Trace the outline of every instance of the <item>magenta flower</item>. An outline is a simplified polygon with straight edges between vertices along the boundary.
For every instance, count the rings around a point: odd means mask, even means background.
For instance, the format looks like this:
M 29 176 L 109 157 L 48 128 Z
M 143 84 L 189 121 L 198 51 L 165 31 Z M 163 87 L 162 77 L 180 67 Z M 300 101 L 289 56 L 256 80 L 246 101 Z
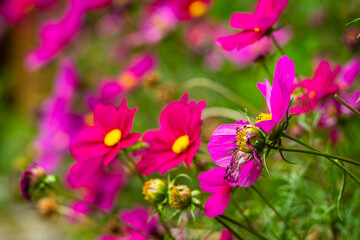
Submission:
M 156 171 L 162 174 L 168 170 L 177 166 L 183 162 L 189 167 L 199 147 L 202 140 L 200 137 L 202 121 L 201 118 L 201 114 L 206 105 L 205 101 L 201 101 L 197 104 L 193 101 L 188 102 L 188 94 L 184 94 L 182 98 L 179 102 L 173 102 L 165 106 L 161 114 L 159 122 L 161 128 L 158 130 L 152 130 L 145 133 L 143 137 L 143 141 L 148 143 L 150 147 L 144 151 L 141 161 L 136 165 L 142 174 L 148 175 Z
M 273 85 L 272 87 L 266 78 L 263 83 L 258 83 L 257 85 L 260 91 L 264 96 L 270 113 L 263 113 L 258 116 L 256 125 L 268 133 L 272 130 L 274 126 L 281 122 L 285 116 L 290 104 L 290 90 L 293 84 L 295 77 L 295 67 L 293 61 L 286 56 L 279 59 L 276 65 L 274 76 Z
M 87 126 L 81 131 L 77 139 L 71 147 L 71 152 L 74 158 L 79 161 L 86 161 L 95 158 L 102 158 L 104 166 L 106 166 L 114 159 L 121 149 L 124 149 L 137 142 L 141 135 L 140 133 L 130 133 L 135 115 L 136 109 L 128 110 L 125 97 L 118 109 L 114 106 L 110 104 L 106 105 L 101 104 L 97 105 L 94 111 L 94 126 Z
M 280 16 L 287 4 L 288 0 L 259 0 L 257 7 L 255 12 L 251 14 L 247 13 L 234 13 L 231 17 L 230 21 L 230 25 L 234 28 L 242 30 L 241 32 L 234 35 L 227 36 L 216 39 L 216 43 L 222 46 L 225 50 L 230 51 L 234 49 L 240 49 L 244 47 L 254 43 L 262 38 L 267 32 L 276 22 Z
M 358 77 L 360 72 L 360 58 L 358 57 L 356 57 L 344 65 L 342 70 L 341 71 L 337 80 L 338 83 L 341 90 L 349 90 L 351 86 Z
M 52 20 L 45 23 L 44 27 L 41 29 L 40 34 L 41 38 L 40 42 L 39 47 L 32 51 L 28 56 L 26 60 L 26 66 L 33 70 L 37 70 L 55 57 L 75 36 L 80 29 L 82 25 L 84 14 L 95 9 L 104 7 L 110 4 L 112 0 L 90 0 L 88 1 L 70 1 L 70 5 L 66 11 L 65 15 L 60 20 L 56 21 Z
M 69 174 L 67 177 L 67 181 L 70 187 L 77 189 L 78 188 L 84 189 L 85 194 L 82 197 L 84 200 L 101 208 L 104 210 L 110 210 L 120 189 L 123 187 L 125 180 L 125 176 L 122 164 L 118 161 L 113 162 L 106 168 L 103 166 L 101 158 L 96 158 L 85 162 L 77 162 L 72 165 L 70 169 Z M 90 207 L 82 202 L 74 202 L 73 208 L 76 213 L 73 217 L 77 218 L 78 213 L 84 214 L 88 213 L 91 209 Z
M 42 113 L 38 128 L 39 128 L 38 134 L 34 141 L 34 145 L 38 156 L 36 160 L 38 166 L 42 167 L 48 174 L 56 171 L 65 156 L 68 152 L 69 147 L 76 137 L 84 124 L 82 117 L 74 113 L 72 109 L 73 104 L 78 84 L 78 80 L 76 74 L 75 69 L 71 62 L 67 61 L 63 61 L 60 66 L 60 70 L 55 79 L 53 94 L 47 99 L 45 101 L 42 109 Z
M 315 109 L 322 100 L 327 97 L 333 94 L 339 90 L 339 85 L 336 81 L 337 77 L 341 70 L 341 66 L 338 65 L 332 70 L 329 62 L 324 60 L 319 63 L 313 78 L 310 78 L 302 80 L 301 84 L 306 94 L 301 96 L 297 98 L 299 105 L 292 107 L 291 112 L 298 114 L 303 113 L 307 113 Z M 294 84 L 293 88 L 293 92 L 296 90 L 300 91 L 300 84 Z

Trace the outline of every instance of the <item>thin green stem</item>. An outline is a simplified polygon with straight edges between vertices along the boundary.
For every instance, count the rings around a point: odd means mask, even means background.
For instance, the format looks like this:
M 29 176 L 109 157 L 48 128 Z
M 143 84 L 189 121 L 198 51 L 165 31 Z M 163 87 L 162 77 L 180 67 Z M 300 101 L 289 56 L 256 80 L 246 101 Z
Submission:
M 249 110 L 252 114 L 253 113 L 257 112 L 257 110 L 252 104 L 235 93 L 222 85 L 216 82 L 206 78 L 194 78 L 187 80 L 184 84 L 185 88 L 190 89 L 196 87 L 205 87 L 217 92 L 226 98 L 240 106 L 246 106 Z
M 67 192 L 67 191 L 55 186 L 51 185 L 47 185 L 47 188 L 53 191 L 54 192 L 59 194 L 65 197 L 81 202 L 85 204 L 91 208 L 97 211 L 110 218 L 116 219 L 117 221 L 121 222 L 124 226 L 128 227 L 137 232 L 149 238 L 154 239 L 156 239 L 154 237 L 136 228 L 130 224 L 127 223 L 118 218 L 119 217 L 110 212 L 108 212 L 95 205 L 84 200 L 71 193 Z
M 360 185 L 360 180 L 358 177 L 345 167 L 336 160 L 333 159 L 329 157 L 324 157 L 330 161 L 339 168 L 343 170 L 347 174 L 357 183 Z M 299 144 L 304 146 L 314 151 L 320 152 L 321 151 L 305 143 L 300 140 L 290 136 L 284 133 L 283 132 L 283 137 L 287 138 L 296 142 Z
M 172 234 L 170 229 L 167 224 L 162 215 L 159 211 L 158 214 L 160 221 L 164 228 L 169 238 L 175 240 L 175 239 Z
M 254 228 L 251 223 L 251 222 L 244 213 L 241 207 L 234 199 L 232 196 L 231 199 L 230 197 L 232 203 L 238 210 L 244 219 L 249 228 L 254 229 Z
M 262 59 L 258 59 L 260 60 L 258 61 L 264 69 L 267 75 L 269 81 L 273 80 L 271 79 L 273 78 L 271 73 L 268 67 L 267 66 L 264 58 L 260 58 Z
M 218 217 L 215 217 L 216 220 L 220 223 L 232 233 L 237 239 L 242 240 L 243 238 L 231 228 L 228 224 L 223 221 Z
M 225 215 L 220 215 L 215 218 L 221 218 L 230 222 L 241 228 L 242 228 L 251 233 L 259 237 L 260 239 L 267 240 L 267 238 L 258 233 L 254 230 L 250 229 L 246 226 L 229 217 Z M 204 211 L 204 207 L 200 205 L 196 205 L 200 210 Z
M 233 219 L 225 215 L 219 215 L 218 217 L 228 221 L 242 228 L 256 236 L 260 239 L 265 240 L 266 240 L 268 239 L 264 236 L 258 233 L 254 230 L 249 228 Z
M 334 98 L 337 100 L 351 111 L 359 117 L 360 117 L 360 112 L 355 109 L 346 102 L 340 97 L 336 94 L 335 93 Z
M 284 51 L 279 44 L 275 38 L 271 33 L 270 36 L 274 44 L 278 50 L 282 55 L 285 55 L 285 52 Z
M 329 158 L 336 159 L 353 164 L 359 166 L 360 166 L 360 162 L 357 162 L 351 159 L 346 158 L 341 156 L 338 156 L 331 154 L 324 153 L 319 151 L 307 150 L 303 149 L 287 148 L 280 147 L 280 148 L 269 146 L 267 147 L 269 147 L 276 150 L 279 150 L 287 152 L 295 152 L 309 154 L 326 157 Z
M 144 184 L 146 182 L 146 178 L 140 173 L 135 163 L 131 157 L 130 157 L 128 152 L 125 149 L 124 151 L 122 151 L 124 157 L 125 155 L 126 160 L 131 163 L 133 170 L 135 173 Z
M 300 240 L 302 239 L 301 235 L 297 232 L 293 226 L 279 213 L 276 209 L 262 194 L 258 189 L 253 186 L 250 187 L 264 200 L 264 201 L 275 213 L 284 223 L 287 227 L 291 229 L 291 230 L 297 237 Z

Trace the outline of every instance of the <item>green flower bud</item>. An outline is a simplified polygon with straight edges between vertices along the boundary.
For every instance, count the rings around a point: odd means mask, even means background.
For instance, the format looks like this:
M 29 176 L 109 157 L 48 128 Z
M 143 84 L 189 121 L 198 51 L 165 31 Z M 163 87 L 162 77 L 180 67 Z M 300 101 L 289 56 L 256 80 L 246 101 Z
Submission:
M 236 142 L 242 152 L 252 153 L 253 149 L 247 145 L 249 144 L 253 147 L 258 151 L 261 152 L 263 149 L 265 145 L 265 138 L 263 134 L 260 129 L 254 126 L 250 125 L 246 125 L 236 130 L 237 134 L 237 142 Z
M 152 179 L 145 182 L 145 183 L 143 187 L 143 194 L 145 195 L 145 199 L 150 202 L 153 203 L 159 203 L 163 202 L 166 198 L 167 196 L 167 192 L 168 188 L 166 183 L 163 180 L 159 179 Z
M 180 209 L 185 209 L 190 206 L 192 198 L 192 196 L 190 188 L 185 185 L 180 185 L 176 186 L 172 186 L 170 189 L 170 193 L 169 204 L 172 208 L 182 210 Z

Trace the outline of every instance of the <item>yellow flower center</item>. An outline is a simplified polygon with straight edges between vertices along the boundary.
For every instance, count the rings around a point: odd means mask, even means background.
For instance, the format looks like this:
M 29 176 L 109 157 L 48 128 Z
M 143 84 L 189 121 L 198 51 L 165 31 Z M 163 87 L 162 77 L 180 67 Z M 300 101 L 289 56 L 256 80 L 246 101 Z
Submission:
M 104 139 L 104 143 L 105 145 L 110 147 L 113 146 L 118 143 L 121 139 L 121 131 L 118 129 L 114 129 L 112 130 L 106 134 L 105 138 Z
M 117 82 L 126 90 L 129 90 L 136 86 L 137 83 L 136 78 L 132 72 L 128 71 L 127 71 L 120 75 Z
M 190 15 L 195 18 L 199 17 L 203 15 L 207 12 L 207 6 L 204 2 L 200 1 L 193 1 L 189 6 L 188 8 L 189 12 Z
M 255 32 L 260 32 L 261 29 L 257 27 L 253 29 Z
M 268 113 L 259 113 L 261 114 L 257 117 L 256 118 L 256 123 L 263 121 L 271 120 L 272 119 L 272 115 Z
M 176 139 L 172 146 L 172 151 L 175 153 L 179 154 L 183 152 L 188 148 L 189 144 L 189 137 L 188 135 L 184 135 Z

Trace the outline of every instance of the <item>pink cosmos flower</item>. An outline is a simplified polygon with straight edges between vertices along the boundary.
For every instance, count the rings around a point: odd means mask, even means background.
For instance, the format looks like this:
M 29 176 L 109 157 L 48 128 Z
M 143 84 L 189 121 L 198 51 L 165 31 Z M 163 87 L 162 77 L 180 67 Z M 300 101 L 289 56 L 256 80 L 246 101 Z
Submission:
M 155 215 L 149 220 L 150 215 L 148 210 L 141 206 L 136 206 L 130 210 L 125 210 L 120 213 L 119 216 L 121 220 L 132 225 L 135 228 L 139 230 L 148 234 L 157 239 L 162 239 L 163 235 L 163 229 L 160 227 L 161 225 L 158 218 L 158 215 Z M 126 227 L 124 233 L 120 233 L 120 236 L 106 234 L 99 237 L 98 240 L 147 240 L 148 238 L 144 235 L 133 229 Z
M 97 95 L 99 96 L 93 96 L 89 98 L 89 105 L 92 107 L 99 103 L 112 103 L 121 96 L 123 96 L 140 85 L 145 75 L 151 71 L 155 66 L 156 63 L 154 57 L 151 55 L 142 55 L 136 57 L 132 63 L 125 69 L 120 73 L 117 79 L 107 79 L 102 83 L 100 92 Z
M 274 75 L 274 82 L 272 88 L 269 82 L 265 79 L 264 83 L 258 83 L 258 87 L 260 91 L 264 96 L 268 106 L 270 114 L 259 114 L 258 121 L 254 126 L 249 126 L 247 122 L 240 121 L 234 124 L 224 124 L 218 127 L 213 133 L 208 144 L 208 150 L 212 159 L 220 168 L 215 168 L 199 175 L 200 187 L 207 193 L 213 194 L 204 205 L 205 209 L 205 216 L 214 217 L 223 213 L 228 204 L 232 187 L 237 186 L 244 187 L 248 187 L 254 183 L 260 175 L 263 166 L 260 156 L 264 142 L 264 137 L 261 131 L 255 127 L 259 127 L 267 133 L 270 133 L 274 126 L 281 122 L 286 113 L 290 103 L 290 89 L 295 77 L 295 69 L 293 61 L 286 56 L 282 56 L 277 63 Z
M 184 94 L 180 101 L 168 104 L 162 111 L 159 122 L 161 128 L 158 130 L 152 130 L 145 133 L 143 137 L 143 141 L 148 143 L 150 147 L 144 151 L 141 161 L 137 163 L 137 167 L 142 174 L 148 175 L 156 171 L 162 174 L 168 170 L 177 166 L 183 162 L 189 167 L 199 147 L 202 140 L 200 137 L 202 121 L 201 118 L 201 114 L 206 105 L 206 101 L 201 101 L 197 104 L 193 101 L 188 102 L 189 94 Z
M 79 188 L 84 189 L 85 194 L 81 197 L 86 201 L 99 207 L 105 210 L 110 210 L 120 189 L 123 187 L 125 179 L 125 175 L 123 171 L 123 166 L 119 161 L 115 161 L 105 168 L 102 163 L 102 158 L 96 158 L 85 162 L 76 162 L 71 167 L 67 179 L 69 186 L 76 189 Z M 82 202 L 74 202 L 73 208 L 75 212 L 74 217 L 77 218 L 79 213 L 84 214 L 88 213 L 91 209 L 90 207 Z
M 84 16 L 88 12 L 100 8 L 102 8 L 110 4 L 112 0 L 91 0 L 87 1 L 79 0 L 72 0 L 64 16 L 60 20 L 56 21 L 52 20 L 45 23 L 43 28 L 41 29 L 40 34 L 41 38 L 39 46 L 29 54 L 26 60 L 26 64 L 29 69 L 33 70 L 37 70 L 51 60 L 74 38 L 76 34 L 81 28 Z
M 70 145 L 74 140 L 78 134 L 81 128 L 83 128 L 84 124 L 82 117 L 73 112 L 72 108 L 78 84 L 78 81 L 73 64 L 69 60 L 64 60 L 60 66 L 60 70 L 56 77 L 54 89 L 52 94 L 44 103 L 42 110 L 42 115 L 39 124 L 39 132 L 34 142 L 34 146 L 37 152 L 38 156 L 36 160 L 38 166 L 42 167 L 47 173 L 54 173 L 67 153 Z
M 254 43 L 262 38 L 267 32 L 276 22 L 287 4 L 288 0 L 259 0 L 258 4 L 254 13 L 250 14 L 248 13 L 234 13 L 231 17 L 230 21 L 230 25 L 234 28 L 244 30 L 234 35 L 227 36 L 216 39 L 216 43 L 222 46 L 225 50 L 230 51 L 234 49 L 240 49 L 244 47 Z
M 77 139 L 71 147 L 71 152 L 74 158 L 79 161 L 87 161 L 96 158 L 102 158 L 104 166 L 106 166 L 114 159 L 121 149 L 124 149 L 137 142 L 141 135 L 140 133 L 130 133 L 135 115 L 136 109 L 128 110 L 125 97 L 118 109 L 113 105 L 109 104 L 105 105 L 101 104 L 97 105 L 94 111 L 94 126 L 86 126 L 80 133 Z
M 332 70 L 329 62 L 324 60 L 319 63 L 313 78 L 310 78 L 302 80 L 301 84 L 306 94 L 305 96 L 301 95 L 297 100 L 299 101 L 300 105 L 291 108 L 291 112 L 298 114 L 303 113 L 307 113 L 315 109 L 319 102 L 328 96 L 333 94 L 339 90 L 339 86 L 336 82 L 336 78 L 342 68 L 338 65 Z M 292 88 L 293 93 L 297 88 L 300 92 L 300 85 L 296 83 Z
M 26 15 L 26 14 L 34 8 L 46 8 L 52 5 L 57 0 L 5 0 L 0 3 L 0 15 L 8 22 L 12 24 L 15 24 L 21 21 Z
M 290 104 L 290 90 L 293 84 L 295 77 L 295 67 L 293 61 L 286 56 L 281 57 L 276 64 L 273 82 L 273 86 L 272 87 L 266 78 L 263 83 L 258 83 L 257 86 L 260 91 L 264 96 L 270 113 L 263 113 L 258 116 L 256 125 L 268 133 L 272 130 L 274 126 L 281 122 L 285 116 Z

